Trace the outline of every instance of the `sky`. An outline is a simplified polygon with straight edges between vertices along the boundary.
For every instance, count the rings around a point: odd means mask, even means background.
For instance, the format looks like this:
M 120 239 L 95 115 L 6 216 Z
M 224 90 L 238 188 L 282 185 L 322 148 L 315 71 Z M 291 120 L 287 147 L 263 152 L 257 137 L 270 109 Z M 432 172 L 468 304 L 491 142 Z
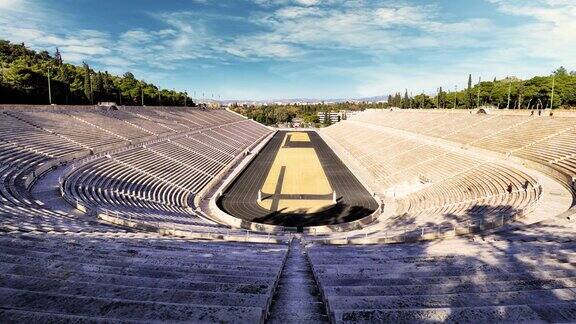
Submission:
M 52 53 L 59 48 L 66 62 L 77 64 L 85 61 L 93 68 L 119 74 L 131 70 L 137 77 L 165 88 L 196 93 L 196 97 L 249 100 L 292 98 L 354 98 L 387 95 L 394 92 L 433 93 L 440 85 L 445 89 L 466 86 L 469 74 L 484 80 L 514 76 L 526 78 L 536 75 L 546 75 L 561 65 L 576 71 L 576 0 L 215 0 L 121 0 L 0 0 L 0 38 Z

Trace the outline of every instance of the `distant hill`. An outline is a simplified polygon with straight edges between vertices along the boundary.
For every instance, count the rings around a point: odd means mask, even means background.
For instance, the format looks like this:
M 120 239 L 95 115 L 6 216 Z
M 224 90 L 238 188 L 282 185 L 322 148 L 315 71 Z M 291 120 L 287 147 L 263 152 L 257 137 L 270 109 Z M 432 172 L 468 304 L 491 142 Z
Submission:
M 388 98 L 387 94 L 386 96 L 380 96 L 357 98 L 335 98 L 323 99 L 303 98 L 281 99 L 257 100 L 222 100 L 221 103 L 226 105 L 235 103 L 242 104 L 258 104 L 262 105 L 271 104 L 292 104 L 301 103 L 305 104 L 332 103 L 357 102 L 386 102 Z

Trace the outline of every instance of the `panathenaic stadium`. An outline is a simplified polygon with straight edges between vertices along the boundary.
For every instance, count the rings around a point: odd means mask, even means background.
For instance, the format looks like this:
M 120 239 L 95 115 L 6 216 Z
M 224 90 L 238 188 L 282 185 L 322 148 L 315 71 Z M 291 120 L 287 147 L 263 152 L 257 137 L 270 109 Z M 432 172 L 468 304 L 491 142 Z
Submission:
M 201 322 L 277 323 L 366 322 L 576 322 L 576 218 L 575 212 L 576 168 L 576 113 L 563 111 L 532 113 L 519 110 L 474 111 L 470 110 L 370 110 L 321 130 L 272 129 L 227 110 L 207 110 L 181 107 L 7 106 L 0 106 L 0 323 Z

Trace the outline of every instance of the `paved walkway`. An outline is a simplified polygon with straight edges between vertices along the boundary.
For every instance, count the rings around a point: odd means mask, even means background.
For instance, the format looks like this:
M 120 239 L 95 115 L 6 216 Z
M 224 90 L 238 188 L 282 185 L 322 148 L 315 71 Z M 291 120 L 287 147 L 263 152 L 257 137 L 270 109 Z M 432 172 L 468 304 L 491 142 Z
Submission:
M 66 168 L 64 167 L 60 167 L 56 169 L 49 171 L 40 178 L 34 185 L 31 191 L 32 196 L 37 200 L 42 202 L 44 206 L 56 212 L 63 213 L 75 216 L 84 216 L 84 214 L 73 207 L 62 198 L 59 187 L 59 178 L 64 175 Z

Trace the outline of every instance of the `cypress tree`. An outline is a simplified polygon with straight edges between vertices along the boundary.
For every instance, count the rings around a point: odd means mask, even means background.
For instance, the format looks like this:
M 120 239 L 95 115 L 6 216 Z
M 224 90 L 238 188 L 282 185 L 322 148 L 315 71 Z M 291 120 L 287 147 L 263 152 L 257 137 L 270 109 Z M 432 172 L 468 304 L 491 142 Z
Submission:
M 467 108 L 471 108 L 472 104 L 472 76 L 473 75 L 469 74 L 468 84 L 467 93 Z
M 402 108 L 406 108 L 409 107 L 409 100 L 410 100 L 409 98 L 407 88 L 405 91 L 404 98 L 402 102 Z
M 91 86 L 90 69 L 89 65 L 85 62 L 83 62 L 84 78 L 84 93 L 87 100 L 87 101 L 91 102 L 92 100 Z

